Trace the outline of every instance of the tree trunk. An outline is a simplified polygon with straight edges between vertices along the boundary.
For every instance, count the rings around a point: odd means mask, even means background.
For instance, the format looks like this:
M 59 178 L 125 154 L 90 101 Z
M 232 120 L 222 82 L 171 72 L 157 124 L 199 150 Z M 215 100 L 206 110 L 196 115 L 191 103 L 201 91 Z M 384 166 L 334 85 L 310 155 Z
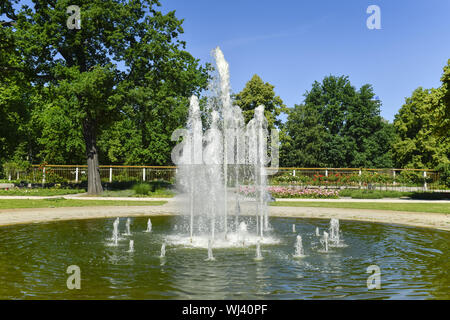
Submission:
M 88 194 L 93 195 L 97 195 L 102 193 L 103 189 L 101 183 L 99 168 L 98 155 L 96 141 L 96 129 L 93 121 L 87 120 L 83 124 L 83 134 L 86 146 L 86 151 L 88 167 Z

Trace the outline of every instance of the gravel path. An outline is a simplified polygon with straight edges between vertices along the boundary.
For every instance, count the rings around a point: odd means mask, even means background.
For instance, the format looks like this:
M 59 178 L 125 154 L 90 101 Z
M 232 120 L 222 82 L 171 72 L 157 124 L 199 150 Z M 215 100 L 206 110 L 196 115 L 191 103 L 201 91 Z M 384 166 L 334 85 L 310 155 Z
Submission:
M 0 210 L 0 226 L 19 224 L 35 223 L 68 220 L 120 217 L 153 216 L 160 215 L 177 215 L 180 211 L 175 198 L 149 199 L 145 200 L 162 200 L 169 201 L 165 204 L 160 206 L 120 206 L 75 207 L 53 208 L 29 209 L 6 209 Z M 439 213 L 428 213 L 359 209 L 329 208 L 302 207 L 269 207 L 270 216 L 277 217 L 320 218 L 326 219 L 335 218 L 346 220 L 353 220 L 396 224 L 421 227 L 432 228 L 443 230 L 450 231 L 450 215 Z M 242 208 L 242 212 L 251 212 L 251 210 L 245 210 L 245 206 L 243 203 Z M 249 207 L 254 207 L 254 204 L 249 204 Z M 115 200 L 110 198 L 104 200 Z M 98 198 L 88 198 L 97 200 Z

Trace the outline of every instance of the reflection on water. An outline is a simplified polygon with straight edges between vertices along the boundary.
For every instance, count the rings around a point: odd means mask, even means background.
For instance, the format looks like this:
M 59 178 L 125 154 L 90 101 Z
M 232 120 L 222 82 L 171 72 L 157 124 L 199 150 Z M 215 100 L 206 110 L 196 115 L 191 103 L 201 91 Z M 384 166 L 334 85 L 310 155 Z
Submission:
M 174 227 L 178 223 L 177 218 L 161 217 L 152 218 L 152 232 L 146 232 L 148 219 L 144 218 L 131 219 L 131 235 L 124 237 L 126 217 L 121 219 L 119 228 L 120 236 L 117 247 L 110 245 L 114 219 L 73 221 L 6 227 L 0 228 L 0 298 L 5 299 L 225 299 L 314 299 L 318 298 L 357 299 L 450 299 L 449 255 L 450 233 L 443 231 L 350 221 L 339 222 L 346 247 L 333 247 L 326 253 L 321 250 L 320 238 L 316 236 L 316 227 L 326 231 L 330 220 L 281 218 L 272 219 L 272 236 L 280 241 L 270 244 L 261 244 L 262 260 L 255 260 L 256 246 L 227 248 L 214 248 L 214 261 L 205 261 L 209 253 L 203 248 L 189 248 L 182 245 L 167 243 L 165 258 L 160 257 L 162 244 L 178 232 Z M 67 275 L 66 270 L 69 265 L 78 265 L 81 269 L 81 290 L 69 290 L 66 286 Z M 369 265 L 378 265 L 381 269 L 381 290 L 368 290 L 366 269 Z M 293 258 L 298 233 L 301 235 L 305 257 Z M 134 252 L 128 252 L 130 240 L 134 240 Z M 292 233 L 292 226 L 295 222 L 297 233 Z

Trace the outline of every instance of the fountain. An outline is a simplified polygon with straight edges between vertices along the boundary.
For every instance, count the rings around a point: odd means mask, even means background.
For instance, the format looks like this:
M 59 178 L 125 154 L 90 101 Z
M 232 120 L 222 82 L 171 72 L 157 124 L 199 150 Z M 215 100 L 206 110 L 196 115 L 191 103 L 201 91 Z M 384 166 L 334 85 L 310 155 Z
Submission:
M 232 246 L 243 242 L 239 237 L 242 219 L 247 218 L 247 224 L 255 227 L 249 233 L 250 237 L 244 242 L 248 245 L 256 244 L 257 239 L 268 241 L 264 234 L 270 230 L 268 214 L 267 175 L 266 165 L 270 162 L 267 154 L 268 124 L 264 114 L 264 106 L 260 105 L 255 109 L 254 116 L 246 126 L 241 109 L 232 103 L 229 79 L 229 67 L 220 49 L 216 48 L 213 52 L 217 73 L 216 80 L 210 84 L 210 94 L 205 105 L 201 109 L 197 96 L 191 96 L 187 125 L 185 130 L 177 130 L 172 136 L 172 140 L 177 141 L 183 136 L 183 141 L 176 146 L 172 153 L 172 160 L 178 167 L 176 179 L 179 187 L 186 194 L 181 202 L 181 210 L 189 233 L 185 243 L 194 246 L 206 247 L 209 238 L 219 246 Z M 245 203 L 241 200 L 240 190 L 243 186 L 252 188 L 253 194 Z M 248 221 L 248 214 L 254 210 L 253 221 Z M 242 205 L 245 205 L 246 217 L 241 214 Z M 272 157 L 277 154 L 273 148 Z M 234 223 L 230 217 L 234 214 Z M 276 141 L 276 137 L 272 137 L 272 141 Z
M 324 248 L 324 252 L 328 252 L 328 239 L 329 235 L 328 233 L 324 231 L 323 234 L 323 239 L 321 241 L 322 245 L 323 243 Z
M 329 238 L 330 242 L 330 246 L 339 247 L 345 246 L 340 236 L 340 231 L 339 220 L 335 218 L 332 218 L 330 222 L 329 233 L 330 231 L 330 236 Z
M 161 247 L 160 258 L 164 258 L 166 254 L 166 245 L 164 242 Z
M 150 217 L 147 222 L 147 228 L 145 232 L 149 233 L 150 232 L 152 231 L 152 225 Z
M 206 261 L 213 261 L 216 259 L 213 257 L 212 248 L 212 242 L 210 239 L 208 242 L 208 259 L 207 257 Z
M 130 226 L 131 222 L 131 219 L 129 218 L 127 218 L 126 225 L 126 231 L 124 235 L 129 236 L 131 236 Z
M 299 235 L 297 235 L 295 247 L 295 251 L 294 258 L 298 258 L 305 257 L 304 252 L 303 246 L 302 243 L 302 237 Z
M 130 240 L 129 244 L 129 248 L 128 252 L 130 252 L 130 253 L 134 252 L 134 240 Z
M 292 226 L 292 232 L 295 233 L 296 233 L 296 228 L 294 223 Z
M 315 233 L 316 231 L 316 236 L 319 237 L 320 235 L 319 227 L 316 227 Z
M 261 255 L 260 241 L 258 241 L 256 245 L 256 255 L 255 260 L 258 261 L 263 260 L 262 253 Z
M 115 247 L 116 246 L 118 245 L 119 233 L 118 229 L 120 220 L 118 219 L 120 218 L 116 218 L 113 224 L 113 232 L 112 239 L 114 243 Z

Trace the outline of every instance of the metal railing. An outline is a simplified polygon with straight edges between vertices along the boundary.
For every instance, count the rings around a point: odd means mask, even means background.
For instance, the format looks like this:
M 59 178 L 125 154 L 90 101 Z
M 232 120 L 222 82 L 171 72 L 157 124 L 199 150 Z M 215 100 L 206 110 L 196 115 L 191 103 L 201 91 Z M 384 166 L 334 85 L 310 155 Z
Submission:
M 426 191 L 437 190 L 441 191 L 447 189 L 440 181 L 438 171 L 426 169 L 378 169 L 356 168 L 278 168 L 276 173 L 268 178 L 271 185 L 296 185 L 308 187 L 343 188 L 358 188 L 394 190 Z M 87 181 L 87 165 L 33 165 L 28 171 L 21 171 L 13 170 L 7 173 L 8 180 L 23 181 L 31 183 L 60 183 L 67 182 L 76 183 Z M 133 166 L 101 165 L 99 169 L 102 182 L 137 182 L 159 180 L 174 181 L 177 167 L 173 166 Z M 269 172 L 274 169 L 266 168 Z

